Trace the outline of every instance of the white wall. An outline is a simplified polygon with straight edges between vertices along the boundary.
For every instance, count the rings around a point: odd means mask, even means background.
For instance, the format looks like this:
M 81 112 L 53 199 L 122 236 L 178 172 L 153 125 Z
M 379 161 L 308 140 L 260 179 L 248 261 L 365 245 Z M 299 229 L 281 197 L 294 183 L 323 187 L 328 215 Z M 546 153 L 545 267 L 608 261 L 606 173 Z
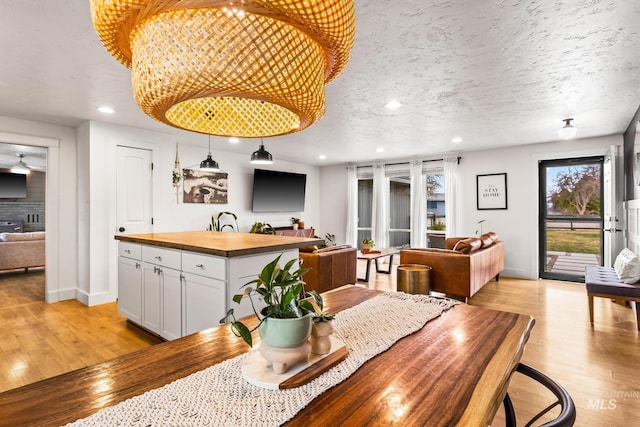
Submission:
M 458 235 L 473 235 L 478 228 L 477 222 L 484 219 L 483 232 L 496 231 L 505 244 L 505 276 L 533 279 L 538 278 L 538 162 L 542 160 L 604 155 L 610 145 L 623 145 L 622 134 L 614 136 L 566 141 L 469 152 L 464 152 L 458 169 L 461 198 L 461 217 L 458 223 Z M 321 167 L 321 224 L 322 232 L 329 231 L 335 233 L 337 242 L 344 241 L 346 226 L 346 165 Z M 502 173 L 507 173 L 508 203 L 508 210 L 477 210 L 476 197 L 476 175 Z
M 84 249 L 80 254 L 80 264 L 89 266 L 87 271 L 81 272 L 82 280 L 78 299 L 90 306 L 115 300 L 117 293 L 117 242 L 114 238 L 117 229 L 116 214 L 116 146 L 122 145 L 153 150 L 154 173 L 153 178 L 153 200 L 154 232 L 197 230 L 205 230 L 212 216 L 222 211 L 231 211 L 237 215 L 240 231 L 247 232 L 255 221 L 263 221 L 275 226 L 289 226 L 292 215 L 304 219 L 306 227 L 316 227 L 319 222 L 319 167 L 275 160 L 273 165 L 261 166 L 261 168 L 307 174 L 305 212 L 270 214 L 254 214 L 251 210 L 252 183 L 254 166 L 249 163 L 249 156 L 219 150 L 212 146 L 213 157 L 228 174 L 228 204 L 214 205 L 176 203 L 175 191 L 171 179 L 175 157 L 175 143 L 179 142 L 179 155 L 182 168 L 195 167 L 206 157 L 208 149 L 206 136 L 198 134 L 188 135 L 188 140 L 177 140 L 173 135 L 91 121 L 87 134 L 79 137 L 83 159 L 89 159 L 82 168 L 89 172 L 89 190 L 79 195 L 79 205 L 84 211 L 87 206 L 89 222 L 82 220 L 79 245 Z M 80 170 L 80 176 L 86 175 Z

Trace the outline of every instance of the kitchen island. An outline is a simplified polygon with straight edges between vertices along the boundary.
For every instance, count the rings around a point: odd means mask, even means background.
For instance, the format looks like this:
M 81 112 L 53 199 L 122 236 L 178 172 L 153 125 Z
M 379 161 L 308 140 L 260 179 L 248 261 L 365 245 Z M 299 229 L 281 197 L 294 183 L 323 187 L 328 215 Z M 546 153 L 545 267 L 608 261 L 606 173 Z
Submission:
M 171 340 L 215 326 L 231 307 L 238 318 L 252 313 L 251 304 L 246 298 L 240 305 L 233 302 L 233 296 L 242 292 L 243 285 L 256 278 L 264 266 L 281 255 L 281 266 L 289 260 L 298 257 L 298 248 L 325 243 L 322 239 L 255 234 L 207 231 L 191 231 L 141 234 L 115 235 L 118 242 L 118 311 L 132 322 L 165 339 Z

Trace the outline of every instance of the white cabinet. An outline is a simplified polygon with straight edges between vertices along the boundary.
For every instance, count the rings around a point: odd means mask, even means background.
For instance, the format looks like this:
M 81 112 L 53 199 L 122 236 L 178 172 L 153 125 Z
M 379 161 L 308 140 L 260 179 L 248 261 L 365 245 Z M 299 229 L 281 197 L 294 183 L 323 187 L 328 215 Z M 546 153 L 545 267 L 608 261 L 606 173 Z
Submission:
M 118 311 L 133 322 L 140 324 L 142 316 L 142 279 L 141 256 L 141 245 L 125 242 L 120 242 L 118 246 L 119 253 L 118 264 Z
M 142 315 L 142 274 L 141 261 L 120 256 L 118 262 L 118 311 L 123 315 L 133 322 L 140 324 Z
M 281 254 L 281 266 L 291 259 L 298 259 L 298 249 L 281 252 L 263 253 L 239 257 L 223 257 L 150 245 L 120 241 L 118 247 L 118 310 L 131 321 L 164 338 L 170 340 L 219 325 L 219 320 L 224 317 L 229 308 L 233 308 L 237 319 L 254 313 L 247 298 L 239 305 L 231 301 L 234 295 L 242 292 L 242 286 L 257 277 L 263 267 Z M 256 306 L 259 310 L 265 303 L 256 299 Z
M 158 266 L 144 262 L 142 265 L 143 277 L 143 304 L 141 322 L 141 326 L 156 334 L 160 334 L 160 298 L 161 278 L 158 273 Z
M 181 255 L 180 251 L 147 246 L 142 246 L 143 294 L 143 304 L 141 326 L 169 340 L 179 338 L 182 330 L 181 295 Z
M 193 274 L 191 273 L 183 273 L 184 280 L 183 307 L 183 336 L 219 325 L 219 321 L 226 313 L 226 286 L 225 281 Z
M 183 306 L 183 318 L 184 326 L 182 334 L 186 335 L 219 325 L 219 320 L 226 315 L 226 258 L 184 251 L 183 256 L 183 271 L 184 283 Z
M 162 318 L 160 334 L 163 338 L 170 340 L 180 338 L 182 336 L 182 276 L 181 272 L 173 269 L 163 268 L 161 273 L 162 279 L 161 293 L 160 297 Z

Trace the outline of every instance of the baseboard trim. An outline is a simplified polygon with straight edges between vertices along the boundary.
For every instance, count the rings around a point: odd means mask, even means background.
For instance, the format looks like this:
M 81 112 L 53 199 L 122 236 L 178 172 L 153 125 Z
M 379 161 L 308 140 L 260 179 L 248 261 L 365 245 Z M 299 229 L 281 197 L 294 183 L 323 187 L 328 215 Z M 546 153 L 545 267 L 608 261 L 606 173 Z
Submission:
M 116 301 L 115 296 L 110 292 L 105 292 L 93 294 L 89 294 L 84 291 L 80 290 L 76 290 L 75 298 L 84 304 L 88 306 L 92 306 L 99 305 Z
M 65 290 L 59 290 L 55 291 L 47 292 L 46 297 L 46 303 L 53 303 L 61 301 L 76 299 L 76 289 L 67 289 Z

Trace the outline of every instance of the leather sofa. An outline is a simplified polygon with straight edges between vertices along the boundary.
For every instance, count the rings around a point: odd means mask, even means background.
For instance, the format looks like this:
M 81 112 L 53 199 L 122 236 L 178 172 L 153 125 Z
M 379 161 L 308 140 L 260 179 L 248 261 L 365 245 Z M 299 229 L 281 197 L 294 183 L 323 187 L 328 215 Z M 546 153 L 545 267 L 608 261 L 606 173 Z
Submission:
M 0 233 L 0 270 L 19 269 L 24 268 L 26 272 L 30 267 L 40 267 L 45 265 L 45 232 L 32 232 L 28 233 Z
M 301 267 L 311 269 L 301 278 L 306 282 L 305 290 L 314 290 L 318 292 L 323 292 L 348 284 L 354 284 L 356 281 L 357 257 L 357 249 L 348 245 L 330 246 L 325 248 L 317 249 L 315 247 L 305 248 L 300 248 L 299 257 L 302 261 Z
M 476 293 L 488 282 L 494 278 L 498 281 L 500 272 L 504 269 L 504 260 L 503 245 L 495 233 L 487 233 L 479 238 L 475 237 L 454 237 L 446 239 L 446 249 L 414 248 L 400 250 L 400 264 L 417 264 L 431 266 L 431 276 L 430 281 L 432 290 L 444 293 L 448 296 L 465 301 Z

